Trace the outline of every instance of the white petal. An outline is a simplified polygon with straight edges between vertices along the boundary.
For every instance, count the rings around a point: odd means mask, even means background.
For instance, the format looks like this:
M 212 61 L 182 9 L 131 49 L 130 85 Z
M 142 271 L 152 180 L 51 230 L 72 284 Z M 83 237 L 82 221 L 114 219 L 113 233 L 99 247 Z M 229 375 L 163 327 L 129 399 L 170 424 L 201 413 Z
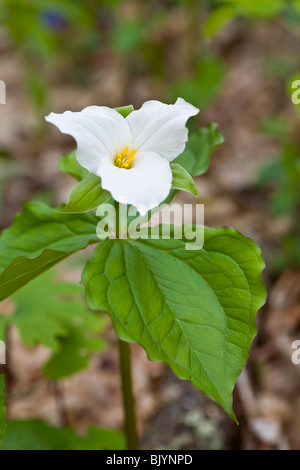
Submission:
M 139 211 L 141 215 L 145 215 L 147 211 L 152 209 L 160 204 L 168 195 L 170 191 L 172 182 L 172 172 L 168 161 L 159 155 L 152 152 L 140 152 L 136 157 L 133 168 L 129 169 L 124 169 L 116 167 L 110 160 L 102 160 L 97 174 L 102 178 L 102 187 L 110 192 L 115 200 L 121 203 L 133 205 Z
M 140 110 L 134 111 L 126 117 L 132 133 L 133 141 L 132 145 L 136 150 L 147 151 L 152 151 L 171 161 L 183 152 L 188 136 L 188 130 L 185 125 L 188 119 L 192 116 L 198 114 L 199 110 L 179 97 L 174 105 L 168 105 L 155 100 L 144 103 Z
M 116 111 L 107 107 L 90 106 L 84 109 L 80 112 L 75 112 L 67 111 L 62 114 L 58 114 L 52 113 L 46 117 L 47 121 L 53 123 L 63 133 L 71 135 L 77 141 L 77 148 L 76 155 L 79 163 L 94 174 L 98 168 L 102 158 L 106 158 L 111 159 L 124 149 L 127 146 L 131 146 L 132 138 L 130 129 L 126 120 Z

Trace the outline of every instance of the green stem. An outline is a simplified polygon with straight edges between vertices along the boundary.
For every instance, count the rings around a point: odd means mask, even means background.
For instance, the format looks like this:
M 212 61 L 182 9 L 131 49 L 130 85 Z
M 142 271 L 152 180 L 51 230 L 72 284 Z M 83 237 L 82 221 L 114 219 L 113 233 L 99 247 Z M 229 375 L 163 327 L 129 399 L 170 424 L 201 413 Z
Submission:
M 115 205 L 115 215 L 116 213 L 115 228 L 116 238 L 118 239 L 120 235 L 120 225 L 119 221 L 120 213 L 120 206 L 118 202 L 116 202 Z
M 127 440 L 127 450 L 138 450 L 138 438 L 136 422 L 134 399 L 132 384 L 131 371 L 131 359 L 130 348 L 129 343 L 123 341 L 118 339 L 120 371 L 122 383 L 122 388 L 123 404 L 125 423 L 125 432 Z
M 122 391 L 124 415 L 124 424 L 128 450 L 138 450 L 138 438 L 136 422 L 135 405 L 133 392 L 131 368 L 131 356 L 129 343 L 123 341 L 118 338 L 119 360 L 120 371 L 122 386 Z M 119 238 L 119 233 L 120 229 L 119 218 L 120 210 L 118 202 L 116 205 L 116 238 Z

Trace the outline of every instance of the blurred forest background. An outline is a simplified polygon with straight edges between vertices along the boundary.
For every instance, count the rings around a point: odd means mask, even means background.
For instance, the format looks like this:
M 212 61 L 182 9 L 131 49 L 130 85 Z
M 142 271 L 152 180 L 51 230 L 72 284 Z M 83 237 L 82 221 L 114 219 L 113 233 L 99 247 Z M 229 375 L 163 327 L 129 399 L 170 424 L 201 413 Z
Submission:
M 114 107 L 131 104 L 138 109 L 148 98 L 172 103 L 180 96 L 202 109 L 192 128 L 216 121 L 226 141 L 212 157 L 209 171 L 196 179 L 198 197 L 182 195 L 175 202 L 205 203 L 205 224 L 214 227 L 228 225 L 254 239 L 261 248 L 267 265 L 264 275 L 268 290 L 268 302 L 258 315 L 258 334 L 252 347 L 249 361 L 239 380 L 234 393 L 234 407 L 240 426 L 236 426 L 217 405 L 207 399 L 189 383 L 176 378 L 165 365 L 148 361 L 143 350 L 136 345 L 132 346 L 138 419 L 142 449 L 300 449 L 300 366 L 292 363 L 292 342 L 300 338 L 300 108 L 291 103 L 292 82 L 300 77 L 300 0 L 0 0 L 0 79 L 6 83 L 6 104 L 0 104 L 0 231 L 8 226 L 27 200 L 41 201 L 57 206 L 66 201 L 74 180 L 58 169 L 67 162 L 60 158 L 74 149 L 74 141 L 45 123 L 44 116 L 50 112 L 76 111 L 93 104 Z M 0 304 L 0 338 L 7 342 L 7 410 L 9 422 L 3 448 L 91 448 L 96 448 L 101 440 L 103 448 L 121 448 L 123 444 L 121 400 L 116 337 L 106 314 L 92 312 L 85 306 L 83 287 L 77 283 L 88 254 L 84 252 L 35 281 Z M 76 436 L 87 432 L 90 441 L 75 445 Z

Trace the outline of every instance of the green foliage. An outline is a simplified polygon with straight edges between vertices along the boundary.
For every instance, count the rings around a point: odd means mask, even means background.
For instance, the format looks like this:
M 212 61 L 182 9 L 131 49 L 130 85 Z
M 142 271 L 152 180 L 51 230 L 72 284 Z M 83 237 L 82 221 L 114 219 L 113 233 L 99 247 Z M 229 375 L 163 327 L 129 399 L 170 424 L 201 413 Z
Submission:
M 91 243 L 97 242 L 96 232 L 97 218 L 91 214 L 79 214 L 75 216 L 60 214 L 55 210 L 42 203 L 25 203 L 21 213 L 17 215 L 11 227 L 3 231 L 0 237 L 0 301 L 11 295 L 21 287 L 39 275 L 75 252 L 84 249 Z
M 5 26 L 11 37 L 22 51 L 30 56 L 46 60 L 60 53 L 61 47 L 63 43 L 63 37 L 58 33 L 53 20 L 47 18 L 47 14 L 56 15 L 63 22 L 72 27 L 79 32 L 83 33 L 94 26 L 94 21 L 93 12 L 87 8 L 84 2 L 80 0 L 73 1 L 72 3 L 67 0 L 32 0 L 28 3 L 21 0 L 2 0 L 0 10 L 0 20 Z
M 6 416 L 5 397 L 4 393 L 5 383 L 5 378 L 4 374 L 1 374 L 0 377 L 0 447 L 1 447 L 5 433 L 6 429 Z
M 112 200 L 111 194 L 107 191 L 103 190 L 101 184 L 101 180 L 102 179 L 91 173 L 86 176 L 72 188 L 70 195 L 69 200 L 67 204 L 64 208 L 60 210 L 60 213 L 82 213 L 90 211 L 96 209 L 100 205 L 108 202 Z
M 116 27 L 113 33 L 112 42 L 117 51 L 123 54 L 126 54 L 137 48 L 141 44 L 145 37 L 145 32 L 148 25 L 142 21 L 136 20 L 130 20 L 128 21 L 123 21 L 116 25 Z
M 1 450 L 125 450 L 125 440 L 123 435 L 119 432 L 104 428 L 90 427 L 85 436 L 81 437 L 76 434 L 71 428 L 63 428 L 61 429 L 53 427 L 41 421 L 35 420 L 29 421 L 14 421 L 8 422 L 5 438 Z
M 77 251 L 85 248 L 88 244 L 97 242 L 96 229 L 98 219 L 91 214 L 80 214 L 74 215 L 60 213 L 44 204 L 40 203 L 26 203 L 22 212 L 16 217 L 12 226 L 0 235 L 0 286 L 1 290 L 0 301 L 12 294 L 37 276 Z M 84 176 L 82 169 L 78 163 L 75 154 L 71 152 L 68 156 L 64 156 L 60 167 L 78 179 L 83 178 L 72 190 L 69 203 L 63 210 L 71 212 L 91 210 L 109 198 L 109 193 L 101 189 L 100 179 L 93 175 Z M 183 154 L 173 162 L 180 165 L 189 173 L 193 175 L 199 175 L 207 169 L 211 153 L 223 142 L 223 138 L 217 129 L 216 124 L 209 124 L 207 129 L 200 129 L 189 141 Z M 189 178 L 189 187 L 191 191 L 195 192 L 192 182 Z M 171 192 L 169 200 L 174 196 L 175 192 Z
M 181 238 L 171 229 L 171 239 L 112 240 L 106 239 L 99 244 L 84 271 L 82 279 L 90 305 L 97 310 L 106 310 L 111 316 L 117 333 L 124 341 L 136 341 L 144 347 L 150 359 L 163 361 L 168 364 L 179 377 L 191 380 L 193 384 L 220 404 L 233 419 L 232 392 L 236 380 L 247 359 L 251 342 L 256 331 L 255 316 L 265 297 L 261 274 L 263 264 L 259 250 L 253 242 L 231 229 L 205 229 L 205 247 L 186 247 L 189 238 L 185 231 Z M 1 295 L 5 298 L 50 267 L 76 251 L 96 242 L 96 228 L 98 219 L 92 215 L 59 213 L 43 204 L 27 204 L 10 229 L 5 230 L 0 238 L 4 252 L 0 264 L 4 270 L 0 276 Z M 82 355 L 82 350 L 94 351 L 102 345 L 90 335 L 102 326 L 93 318 L 83 318 L 82 313 L 69 298 L 67 308 L 58 297 L 67 286 L 49 288 L 51 278 L 47 274 L 44 299 L 36 309 L 34 303 L 34 292 L 43 293 L 43 280 L 38 280 L 14 296 L 17 309 L 11 320 L 19 329 L 24 342 L 31 346 L 39 342 L 51 348 L 54 354 L 44 369 L 47 375 L 55 380 L 87 366 L 87 358 Z M 197 193 L 191 175 L 199 175 L 207 170 L 211 153 L 224 141 L 215 124 L 210 124 L 192 135 L 182 155 L 171 164 L 173 175 L 173 188 L 168 200 L 172 200 L 175 190 L 182 189 Z M 73 154 L 64 158 L 63 168 L 80 180 L 73 189 L 66 209 L 71 212 L 92 210 L 111 197 L 101 189 L 101 179 L 93 175 L 82 175 Z M 46 312 L 41 319 L 40 306 Z
M 68 154 L 63 156 L 60 160 L 59 165 L 59 170 L 63 172 L 68 174 L 78 181 L 80 181 L 86 176 L 90 173 L 89 172 L 79 164 L 76 158 L 76 151 L 73 151 Z
M 25 80 L 29 96 L 33 104 L 40 114 L 44 112 L 49 100 L 49 81 L 47 77 L 50 69 L 49 65 L 56 67 L 67 57 L 73 56 L 74 70 L 82 70 L 83 67 L 76 67 L 77 63 L 85 56 L 93 51 L 95 45 L 100 45 L 101 34 L 97 24 L 97 6 L 89 0 L 76 0 L 71 2 L 67 0 L 32 0 L 28 1 L 20 0 L 1 0 L 0 9 L 0 23 L 9 40 L 17 49 L 18 53 L 23 60 Z
M 206 56 L 198 60 L 195 73 L 190 76 L 176 80 L 169 88 L 169 97 L 170 101 L 174 101 L 179 96 L 201 108 L 208 107 L 217 96 L 222 86 L 225 71 L 224 70 L 224 66 L 219 58 L 212 56 Z
M 47 272 L 13 295 L 12 299 L 15 307 L 12 316 L 2 316 L 0 311 L 0 338 L 4 338 L 6 326 L 13 324 L 17 327 L 22 341 L 28 347 L 33 347 L 39 343 L 51 349 L 52 355 L 45 367 L 45 372 L 48 377 L 54 380 L 73 374 L 87 367 L 90 357 L 94 352 L 103 350 L 105 343 L 99 336 L 106 325 L 106 318 L 97 314 L 92 313 L 87 307 L 84 301 L 83 289 L 80 285 L 67 282 L 53 282 L 54 272 Z
M 31 101 L 35 106 L 37 110 L 44 110 L 48 104 L 48 93 L 47 84 L 45 78 L 41 75 L 36 73 L 36 71 L 29 70 L 26 75 L 26 86 L 29 97 Z
M 225 140 L 218 130 L 217 124 L 213 123 L 209 123 L 206 128 L 202 128 L 191 135 L 186 145 L 184 152 L 173 161 L 184 167 L 187 172 L 193 176 L 201 175 L 206 171 L 209 165 L 211 155 Z
M 262 168 L 257 178 L 257 182 L 260 187 L 266 187 L 270 190 L 269 203 L 271 215 L 274 217 L 283 217 L 287 222 L 287 229 L 280 241 L 280 254 L 272 262 L 272 266 L 275 271 L 280 271 L 289 266 L 300 266 L 300 221 L 299 217 L 300 201 L 300 151 L 298 137 L 294 133 L 293 129 L 289 122 L 279 118 L 272 118 L 263 121 L 262 129 L 273 137 L 278 141 L 280 148 L 279 155 L 273 161 Z M 296 72 L 286 80 L 286 89 L 288 97 L 290 98 L 299 118 L 300 116 L 300 73 Z
M 263 263 L 260 252 L 253 242 L 231 229 L 205 229 L 205 247 L 188 245 L 191 233 L 195 234 L 196 227 L 190 228 L 188 236 L 185 226 L 180 238 L 174 228 L 170 226 L 171 238 L 115 240 L 106 239 L 99 244 L 81 276 L 91 308 L 107 311 L 111 315 L 117 335 L 125 341 L 135 341 L 144 347 L 150 359 L 163 361 L 169 365 L 178 377 L 190 380 L 195 386 L 220 404 L 229 415 L 235 419 L 232 407 L 232 393 L 235 382 L 247 359 L 251 343 L 256 331 L 255 314 L 265 300 L 265 292 L 261 277 Z M 79 180 L 71 192 L 68 204 L 60 213 L 40 203 L 25 204 L 23 211 L 0 237 L 0 247 L 4 248 L 1 262 L 0 284 L 2 298 L 7 297 L 47 269 L 76 251 L 98 241 L 96 235 L 97 218 L 92 215 L 76 213 L 94 209 L 111 198 L 108 192 L 102 190 L 100 177 L 82 174 L 73 152 L 62 160 L 61 167 Z M 47 345 L 54 353 L 44 369 L 49 378 L 56 379 L 75 372 L 87 366 L 89 354 L 83 355 L 82 351 L 93 352 L 104 345 L 93 334 L 104 326 L 99 319 L 86 315 L 81 306 L 68 297 L 67 304 L 60 298 L 70 286 L 51 285 L 51 276 L 47 274 L 13 296 L 17 310 L 11 318 L 2 320 L 2 331 L 9 320 L 18 327 L 23 341 L 29 346 L 39 343 Z M 215 124 L 210 124 L 192 135 L 183 153 L 171 165 L 173 176 L 173 188 L 168 199 L 168 203 L 179 188 L 197 194 L 191 175 L 200 175 L 206 171 L 212 152 L 224 141 Z M 34 294 L 37 290 L 44 300 L 35 304 Z M 118 112 L 131 112 L 131 106 Z
M 93 353 L 98 353 L 106 349 L 106 342 L 99 338 L 99 334 L 103 332 L 104 328 L 107 324 L 106 317 L 97 315 L 92 315 L 90 311 L 88 315 L 84 309 L 84 304 L 77 303 L 76 306 L 74 303 L 68 305 L 68 311 L 61 316 L 61 320 L 67 330 L 68 334 L 60 338 L 60 348 L 50 359 L 44 367 L 44 372 L 46 376 L 53 380 L 57 380 L 76 373 L 87 368 L 89 364 L 89 359 Z
M 279 256 L 275 257 L 272 264 L 274 270 L 280 271 L 289 265 L 300 265 L 300 223 L 299 219 L 300 197 L 300 150 L 298 144 L 294 140 L 288 129 L 279 122 L 279 132 L 273 132 L 281 144 L 281 148 L 279 156 L 261 169 L 257 179 L 257 183 L 260 188 L 270 188 L 269 204 L 272 217 L 284 217 L 288 222 L 289 231 L 281 238 L 281 251 Z M 275 126 L 273 130 L 269 125 L 267 131 L 275 131 L 278 126 L 275 121 Z
M 212 37 L 223 27 L 228 23 L 228 21 L 234 18 L 236 14 L 236 10 L 235 5 L 224 5 L 217 8 L 212 11 L 209 16 L 204 26 L 203 31 L 204 36 L 208 37 Z
M 236 14 L 252 18 L 269 18 L 277 15 L 282 12 L 286 5 L 286 0 L 260 0 L 259 2 L 251 0 L 222 0 L 222 3 L 226 3 L 234 6 L 235 8 Z
M 231 20 L 235 18 L 243 18 L 253 20 L 264 20 L 271 19 L 279 15 L 284 14 L 292 18 L 300 12 L 300 5 L 299 0 L 262 0 L 258 1 L 252 0 L 220 0 L 216 2 L 215 7 L 210 12 L 203 29 L 204 36 L 208 37 L 212 37 Z
M 293 214 L 297 215 L 300 205 L 300 163 L 299 148 L 292 144 L 286 144 L 283 148 L 280 158 L 263 168 L 257 182 L 261 185 L 271 184 L 275 189 L 270 201 L 272 214 L 276 216 Z
M 134 110 L 134 107 L 131 105 L 128 105 L 124 106 L 115 108 L 115 110 L 125 118 Z
M 191 176 L 183 167 L 176 163 L 172 163 L 170 164 L 173 176 L 172 183 L 172 188 L 189 192 L 195 195 L 198 195 L 195 185 L 194 181 Z
M 203 249 L 187 249 L 188 237 L 177 238 L 171 226 L 171 239 L 105 240 L 100 242 L 83 273 L 82 281 L 85 287 L 88 301 L 92 308 L 106 311 L 111 315 L 116 332 L 124 341 L 135 341 L 144 347 L 150 359 L 166 362 L 178 377 L 190 380 L 195 386 L 220 404 L 231 417 L 235 418 L 232 408 L 232 393 L 235 382 L 247 359 L 251 343 L 256 331 L 255 314 L 265 300 L 265 291 L 261 278 L 263 263 L 259 249 L 251 240 L 229 228 L 205 229 L 205 243 Z M 82 73 L 81 60 L 104 41 L 107 50 L 122 55 L 120 63 L 126 64 L 126 79 L 129 83 L 133 75 L 150 76 L 165 81 L 172 68 L 165 70 L 165 59 L 181 50 L 176 44 L 169 46 L 174 33 L 170 27 L 169 9 L 178 8 L 185 17 L 182 23 L 189 50 L 182 72 L 174 75 L 166 93 L 167 99 L 173 101 L 179 96 L 201 107 L 207 106 L 217 97 L 223 82 L 225 70 L 221 59 L 207 53 L 206 45 L 198 44 L 201 33 L 191 26 L 201 24 L 200 1 L 193 2 L 195 19 L 190 10 L 191 2 L 178 0 L 167 10 L 164 2 L 156 2 L 154 14 L 149 17 L 147 4 L 140 6 L 138 17 L 120 14 L 121 2 L 117 0 L 98 3 L 91 0 L 29 0 L 2 0 L 0 7 L 0 21 L 23 57 L 30 71 L 27 75 L 27 88 L 38 108 L 42 110 L 46 106 L 48 95 L 46 76 L 48 64 L 64 59 L 64 54 L 72 57 L 79 79 Z M 27 203 L 12 225 L 0 235 L 0 301 L 11 295 L 15 308 L 11 317 L 0 316 L 0 337 L 4 337 L 4 329 L 11 324 L 16 326 L 23 341 L 29 348 L 41 343 L 51 349 L 51 356 L 44 368 L 45 374 L 53 381 L 87 368 L 90 355 L 106 346 L 99 335 L 105 326 L 104 318 L 88 310 L 82 302 L 82 287 L 63 282 L 55 284 L 51 273 L 43 273 L 77 251 L 99 241 L 95 231 L 100 218 L 85 213 L 110 200 L 112 196 L 101 188 L 101 180 L 80 166 L 73 152 L 61 158 L 60 169 L 78 180 L 65 207 L 53 209 L 42 203 Z M 40 421 L 9 422 L 3 449 L 124 449 L 124 437 L 111 430 L 90 428 L 85 437 L 79 437 L 70 429 L 56 429 Z M 171 165 L 173 176 L 172 189 L 165 202 L 170 202 L 177 191 L 182 190 L 197 194 L 192 177 L 203 174 L 208 168 L 211 155 L 224 140 L 216 125 L 211 123 L 191 135 L 184 151 Z M 204 28 L 204 34 L 211 37 L 233 17 L 254 18 L 273 17 L 284 10 L 283 0 L 262 0 L 258 3 L 251 0 L 223 0 L 212 4 L 211 15 Z M 278 199 L 279 210 L 297 211 L 296 194 L 299 184 L 299 166 L 294 149 L 286 148 L 284 158 L 272 168 L 271 173 L 283 190 Z M 0 376 L 0 443 L 5 428 L 5 409 L 3 399 L 4 378 Z M 107 30 L 101 31 L 97 22 L 103 11 L 109 18 Z M 115 109 L 125 117 L 134 109 L 130 105 Z M 60 23 L 59 30 L 53 22 L 52 13 Z M 266 171 L 264 183 L 270 179 Z M 127 223 L 135 217 L 129 215 Z
M 289 138 L 289 132 L 290 128 L 289 124 L 285 119 L 280 117 L 269 116 L 264 118 L 263 118 L 260 123 L 261 131 L 270 136 L 275 138 L 280 141 L 284 142 L 288 136 Z
M 291 3 L 295 11 L 299 16 L 300 13 L 300 1 L 298 0 L 292 0 Z
M 263 267 L 263 263 L 260 252 L 253 242 L 232 229 L 222 228 L 218 229 L 205 229 L 205 242 L 203 250 L 190 251 L 185 249 L 185 239 L 155 240 L 106 240 L 99 244 L 83 272 L 82 281 L 86 288 L 87 301 L 92 308 L 105 310 L 111 315 L 117 335 L 125 341 L 135 341 L 144 347 L 150 359 L 167 363 L 178 377 L 191 380 L 194 385 L 220 404 L 230 416 L 234 417 L 231 396 L 234 384 L 247 359 L 250 345 L 256 331 L 255 314 L 265 301 L 265 291 L 260 274 Z

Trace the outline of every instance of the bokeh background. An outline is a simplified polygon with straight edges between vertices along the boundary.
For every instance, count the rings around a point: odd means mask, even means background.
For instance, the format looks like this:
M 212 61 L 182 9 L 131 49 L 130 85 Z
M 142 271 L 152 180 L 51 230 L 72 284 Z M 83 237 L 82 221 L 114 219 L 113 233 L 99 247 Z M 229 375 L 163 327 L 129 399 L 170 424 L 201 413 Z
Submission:
M 189 383 L 176 378 L 165 365 L 148 361 L 143 350 L 136 345 L 132 346 L 138 419 L 142 449 L 300 449 L 300 366 L 292 363 L 292 342 L 300 338 L 300 133 L 299 108 L 291 102 L 292 82 L 300 76 L 300 0 L 272 0 L 0 0 L 0 79 L 6 83 L 6 104 L 0 104 L 0 230 L 8 226 L 27 200 L 41 201 L 57 206 L 66 201 L 74 180 L 59 170 L 60 157 L 74 149 L 74 141 L 45 122 L 44 116 L 50 112 L 76 111 L 93 104 L 115 107 L 130 104 L 138 109 L 148 98 L 173 103 L 179 95 L 202 109 L 192 124 L 193 129 L 215 121 L 226 141 L 214 154 L 207 174 L 195 179 L 199 196 L 180 195 L 180 202 L 205 203 L 205 224 L 214 227 L 228 225 L 254 239 L 262 249 L 266 264 L 264 277 L 268 290 L 268 302 L 257 316 L 258 330 L 248 363 L 237 384 L 234 394 L 234 408 L 241 426 L 236 426 L 215 403 L 206 398 Z M 122 431 L 122 414 L 116 338 L 107 315 L 90 312 L 84 304 L 80 273 L 89 253 L 84 252 L 45 275 L 0 305 L 0 331 L 8 346 L 7 386 L 8 432 L 6 447 L 39 448 L 63 445 L 38 419 L 52 426 L 71 428 L 80 435 L 92 427 L 102 426 Z M 46 445 L 42 436 L 51 433 Z

